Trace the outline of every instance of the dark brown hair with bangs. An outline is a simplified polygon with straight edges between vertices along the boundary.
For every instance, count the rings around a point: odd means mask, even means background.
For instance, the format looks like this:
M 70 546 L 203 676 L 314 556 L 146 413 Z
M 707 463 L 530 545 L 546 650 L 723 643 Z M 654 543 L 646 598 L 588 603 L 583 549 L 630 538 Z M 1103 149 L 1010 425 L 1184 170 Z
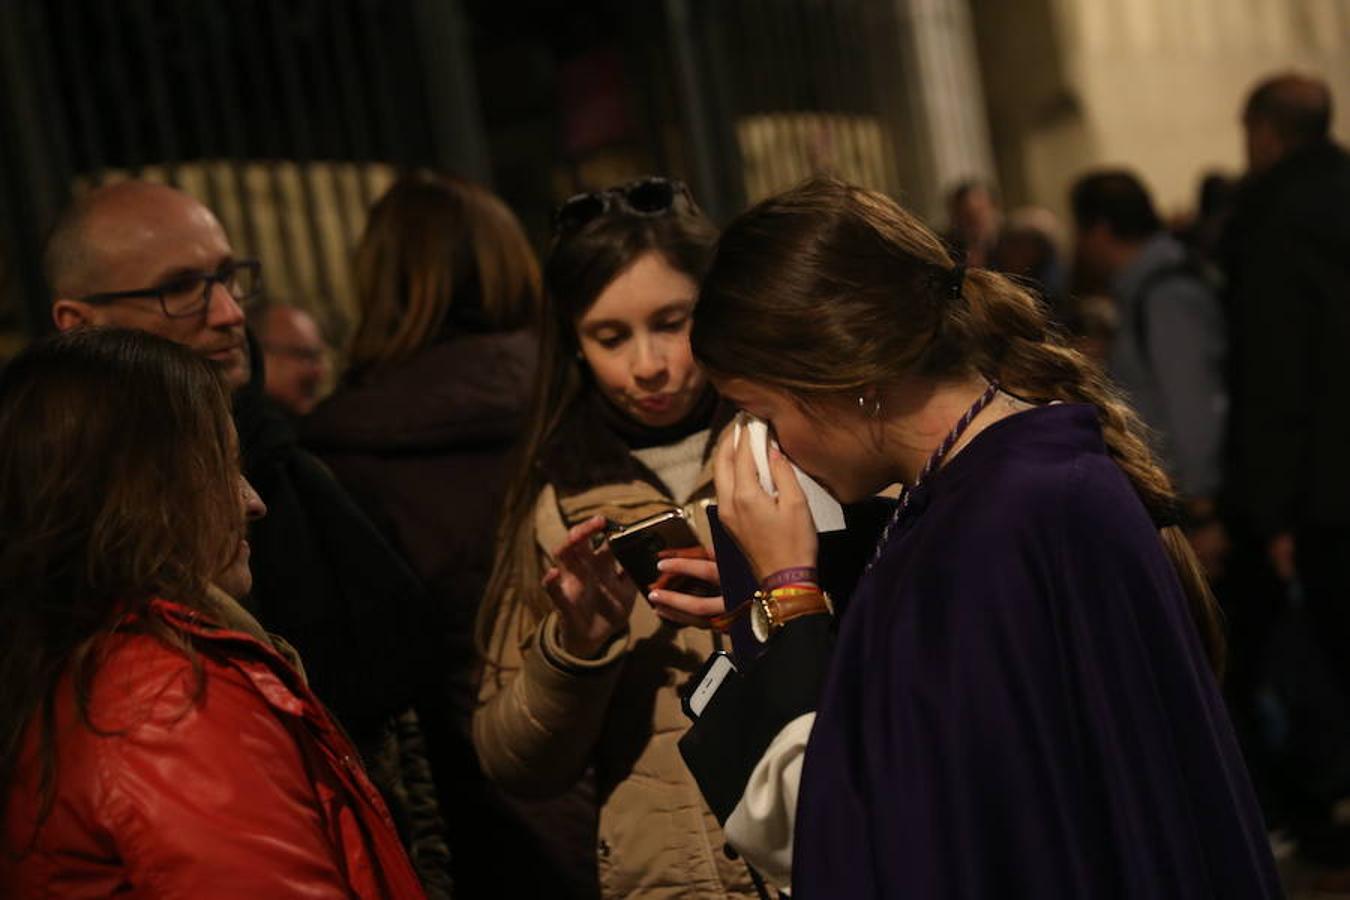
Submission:
M 533 615 L 521 617 L 526 626 L 546 614 L 550 605 L 539 584 L 542 576 L 533 530 L 533 510 L 546 481 L 537 462 L 570 408 L 591 383 L 586 365 L 580 358 L 576 324 L 610 283 L 648 253 L 658 253 L 670 267 L 697 281 L 706 270 L 717 235 L 716 228 L 691 199 L 683 195 L 666 215 L 645 215 L 618 208 L 602 214 L 581 227 L 556 236 L 544 269 L 545 301 L 539 325 L 539 362 L 527 429 L 515 461 L 516 474 L 509 486 L 499 527 L 494 566 L 478 616 L 477 645 L 489 664 L 500 656 L 501 647 L 490 647 L 495 622 L 519 603 L 525 603 Z
M 80 329 L 31 344 L 0 375 L 0 808 L 7 804 L 30 728 L 39 726 L 40 812 L 33 834 L 52 808 L 56 753 L 53 715 L 58 682 L 70 676 L 83 725 L 95 729 L 87 704 L 105 638 L 120 630 L 145 632 L 182 651 L 193 663 L 200 689 L 200 664 L 188 643 L 154 616 L 144 614 L 152 598 L 163 598 L 206 610 L 208 584 L 236 557 L 244 526 L 237 447 L 226 386 L 211 364 L 180 345 L 144 332 L 116 329 Z

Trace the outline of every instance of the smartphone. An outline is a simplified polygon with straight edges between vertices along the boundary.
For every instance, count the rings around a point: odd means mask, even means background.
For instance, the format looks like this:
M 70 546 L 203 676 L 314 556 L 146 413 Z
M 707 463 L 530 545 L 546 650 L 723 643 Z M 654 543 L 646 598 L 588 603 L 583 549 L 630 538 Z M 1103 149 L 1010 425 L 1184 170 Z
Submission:
M 653 589 L 667 588 L 673 591 L 700 596 L 715 596 L 720 592 L 716 586 L 702 580 L 686 576 L 667 576 L 656 567 L 660 559 L 680 555 L 682 551 L 701 551 L 701 545 L 684 515 L 680 510 L 671 510 L 638 521 L 608 533 L 608 543 L 616 559 L 645 596 Z
M 682 707 L 687 717 L 692 720 L 698 720 L 714 695 L 727 679 L 738 671 L 729 654 L 719 650 L 711 656 L 680 691 Z

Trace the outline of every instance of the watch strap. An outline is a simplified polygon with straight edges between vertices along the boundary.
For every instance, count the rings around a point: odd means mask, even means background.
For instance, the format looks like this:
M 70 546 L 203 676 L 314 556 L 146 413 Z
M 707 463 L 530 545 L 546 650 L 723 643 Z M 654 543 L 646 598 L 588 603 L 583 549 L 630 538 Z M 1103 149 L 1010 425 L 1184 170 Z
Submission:
M 828 597 L 823 591 L 817 589 L 810 591 L 771 591 L 762 597 L 772 625 L 775 629 L 803 616 L 831 613 L 831 607 Z

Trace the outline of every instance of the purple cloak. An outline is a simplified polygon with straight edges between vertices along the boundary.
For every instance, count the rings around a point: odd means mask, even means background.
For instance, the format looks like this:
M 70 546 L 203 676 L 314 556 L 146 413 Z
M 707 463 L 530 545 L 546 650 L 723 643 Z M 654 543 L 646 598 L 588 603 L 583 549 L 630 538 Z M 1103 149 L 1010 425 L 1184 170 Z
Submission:
M 1059 404 L 1008 417 L 982 432 L 920 491 L 871 572 L 865 575 L 847 606 L 805 760 L 795 837 L 793 900 L 820 898 L 1262 898 L 1282 896 L 1259 809 L 1178 579 L 1146 509 L 1106 451 L 1094 408 Z

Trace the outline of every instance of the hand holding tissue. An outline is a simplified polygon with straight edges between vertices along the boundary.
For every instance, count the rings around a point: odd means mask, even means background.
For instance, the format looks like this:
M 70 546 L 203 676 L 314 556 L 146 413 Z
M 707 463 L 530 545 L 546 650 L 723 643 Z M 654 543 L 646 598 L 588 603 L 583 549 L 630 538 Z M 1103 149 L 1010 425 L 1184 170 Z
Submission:
M 734 446 L 738 446 L 743 434 L 751 443 L 751 450 L 761 487 L 772 496 L 777 496 L 777 489 L 772 477 L 768 456 L 770 442 L 777 448 L 777 442 L 770 436 L 768 423 L 742 412 L 735 422 L 733 438 Z M 843 530 L 846 526 L 842 507 L 821 485 L 795 465 L 791 464 L 808 503 L 817 532 L 831 532 Z

